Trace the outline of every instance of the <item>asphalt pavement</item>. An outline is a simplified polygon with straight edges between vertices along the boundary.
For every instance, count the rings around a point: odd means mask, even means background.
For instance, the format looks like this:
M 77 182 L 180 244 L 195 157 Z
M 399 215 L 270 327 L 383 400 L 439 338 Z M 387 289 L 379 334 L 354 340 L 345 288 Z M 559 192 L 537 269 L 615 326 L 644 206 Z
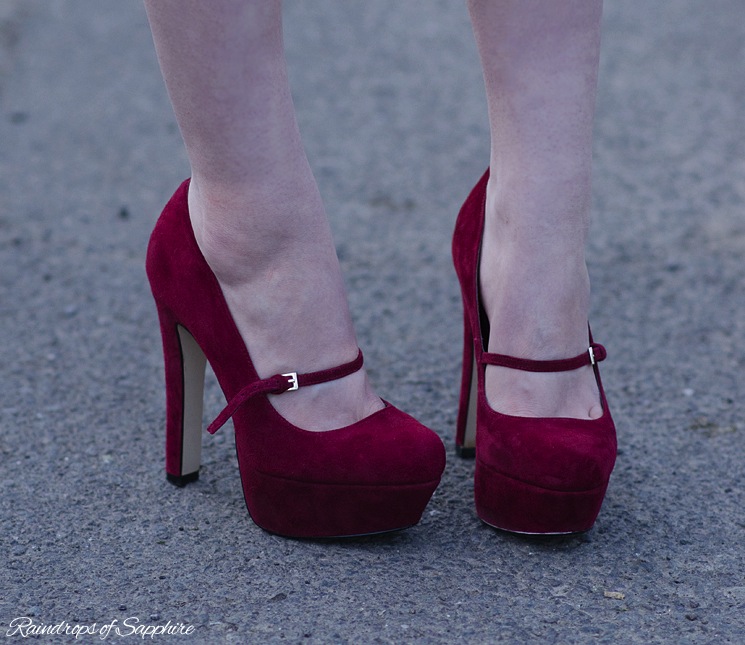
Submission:
M 745 9 L 741 0 L 606 3 L 595 146 L 594 219 L 588 255 L 593 288 L 592 331 L 610 352 L 602 373 L 620 438 L 618 462 L 597 525 L 585 535 L 533 540 L 497 532 L 478 521 L 472 503 L 473 462 L 456 459 L 452 449 L 460 370 L 461 302 L 448 251 L 457 209 L 488 161 L 488 129 L 480 69 L 464 3 L 435 0 L 286 2 L 286 41 L 294 96 L 308 153 L 332 220 L 361 345 L 378 393 L 437 430 L 449 449 L 445 476 L 418 527 L 392 535 L 338 542 L 288 540 L 265 533 L 250 521 L 242 497 L 231 428 L 205 438 L 200 482 L 181 490 L 165 483 L 163 446 L 164 396 L 159 329 L 144 270 L 144 252 L 154 219 L 189 167 L 160 76 L 143 8 L 138 1 L 0 0 L 0 614 L 0 631 L 19 643 L 44 624 L 69 633 L 39 637 L 40 642 L 67 642 L 96 625 L 80 642 L 100 641 L 102 626 L 117 623 L 107 637 L 115 642 L 139 625 L 192 631 L 155 638 L 200 643 L 742 643 L 745 639 Z M 213 417 L 223 405 L 222 394 L 210 379 L 204 416 Z

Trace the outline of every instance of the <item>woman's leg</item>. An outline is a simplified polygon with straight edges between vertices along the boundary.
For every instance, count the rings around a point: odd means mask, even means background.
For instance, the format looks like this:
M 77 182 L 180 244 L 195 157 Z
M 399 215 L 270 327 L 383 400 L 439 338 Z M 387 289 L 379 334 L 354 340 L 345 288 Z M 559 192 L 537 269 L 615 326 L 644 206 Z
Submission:
M 188 202 L 197 242 L 217 278 L 260 377 L 287 371 L 308 372 L 345 363 L 356 357 L 357 347 L 339 265 L 324 208 L 301 142 L 288 82 L 283 48 L 280 0 L 145 0 L 160 63 L 193 170 Z M 307 429 L 324 430 L 348 425 L 383 407 L 362 370 L 343 379 L 307 388 L 272 401 L 280 413 L 293 423 Z
M 486 220 L 480 267 L 481 298 L 491 324 L 488 351 L 524 358 L 539 359 L 570 358 L 588 349 L 589 282 L 584 252 L 590 214 L 592 134 L 599 51 L 602 0 L 568 0 L 556 3 L 539 0 L 469 0 L 468 4 L 485 77 L 491 133 L 491 174 L 487 192 Z M 592 368 L 559 373 L 532 373 L 491 366 L 486 369 L 487 397 L 493 409 L 521 416 L 595 418 L 602 414 Z

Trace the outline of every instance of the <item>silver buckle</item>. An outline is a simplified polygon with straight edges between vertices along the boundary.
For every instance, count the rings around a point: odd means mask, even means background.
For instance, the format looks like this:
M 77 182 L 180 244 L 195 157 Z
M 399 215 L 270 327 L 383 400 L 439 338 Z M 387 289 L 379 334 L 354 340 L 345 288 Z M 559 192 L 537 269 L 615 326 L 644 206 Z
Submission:
M 591 345 L 588 349 L 589 356 L 590 356 L 591 364 L 593 367 L 596 363 L 596 361 L 594 353 L 593 348 Z
M 281 374 L 289 379 L 290 387 L 285 391 L 291 391 L 298 390 L 299 386 L 298 381 L 298 376 L 296 372 L 292 372 L 288 373 Z

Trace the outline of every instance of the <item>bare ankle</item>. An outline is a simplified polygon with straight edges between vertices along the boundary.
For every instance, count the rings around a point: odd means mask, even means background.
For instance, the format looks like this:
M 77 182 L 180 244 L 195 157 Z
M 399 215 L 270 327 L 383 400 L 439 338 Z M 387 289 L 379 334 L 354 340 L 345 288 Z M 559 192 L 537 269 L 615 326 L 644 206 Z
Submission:
M 222 284 L 239 284 L 254 276 L 262 276 L 285 262 L 288 257 L 307 259 L 309 255 L 323 256 L 334 253 L 333 243 L 320 196 L 314 182 L 290 195 L 285 189 L 272 189 L 268 184 L 258 188 L 247 186 L 202 186 L 198 180 L 192 180 L 189 193 L 189 209 L 195 237 L 206 260 Z
M 490 323 L 491 331 L 489 342 L 489 350 L 525 358 L 546 359 L 564 358 L 575 355 L 584 349 L 587 341 L 587 322 L 589 303 L 589 280 L 584 263 L 572 267 L 560 263 L 555 265 L 543 259 L 533 264 L 529 259 L 514 262 L 510 259 L 489 254 L 482 256 L 480 276 L 481 301 Z

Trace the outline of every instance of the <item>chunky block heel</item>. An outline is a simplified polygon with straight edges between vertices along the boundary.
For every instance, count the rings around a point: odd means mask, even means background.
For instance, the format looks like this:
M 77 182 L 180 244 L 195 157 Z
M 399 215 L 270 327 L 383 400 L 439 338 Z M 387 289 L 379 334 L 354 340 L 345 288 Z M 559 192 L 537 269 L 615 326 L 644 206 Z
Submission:
M 306 431 L 285 420 L 268 401 L 268 395 L 290 396 L 297 389 L 342 378 L 362 368 L 362 352 L 347 363 L 300 375 L 289 365 L 284 373 L 260 379 L 232 318 L 218 282 L 201 253 L 192 232 L 187 203 L 188 184 L 186 180 L 169 201 L 155 227 L 148 246 L 147 273 L 160 318 L 165 361 L 167 409 L 166 432 L 166 468 L 168 479 L 180 486 L 199 477 L 203 387 L 206 360 L 210 364 L 229 404 L 207 428 L 212 434 L 232 417 L 235 430 L 236 448 L 246 504 L 253 520 L 267 531 L 291 537 L 342 537 L 398 530 L 417 523 L 440 479 L 445 463 L 444 447 L 438 436 L 411 417 L 387 403 L 383 409 L 347 427 L 323 432 Z
M 186 329 L 178 324 L 172 314 L 164 308 L 158 307 L 163 345 L 166 387 L 166 475 L 169 482 L 181 487 L 198 479 L 201 462 L 201 439 L 204 383 L 206 364 L 206 359 L 200 347 Z
M 586 531 L 592 527 L 599 513 L 616 457 L 616 435 L 599 374 L 598 363 L 606 358 L 605 349 L 588 337 L 588 351 L 575 357 L 557 360 L 530 360 L 486 352 L 490 328 L 479 302 L 478 285 L 479 258 L 485 215 L 486 190 L 489 174 L 488 169 L 466 200 L 459 214 L 453 239 L 453 258 L 462 290 L 464 310 L 464 346 L 462 381 L 456 435 L 456 449 L 461 456 L 475 456 L 475 501 L 477 513 L 485 523 L 506 531 L 529 534 L 560 534 Z M 591 365 L 594 372 L 603 411 L 602 417 L 590 420 L 566 418 L 531 418 L 501 414 L 490 407 L 485 394 L 485 371 L 487 365 L 498 365 L 512 369 L 539 372 L 555 372 L 572 370 Z
M 467 316 L 465 316 L 464 327 L 464 347 L 460 399 L 456 430 L 456 454 L 463 458 L 474 458 L 476 454 L 476 421 L 477 415 L 476 411 L 478 395 L 478 378 L 474 356 L 473 343 L 473 338 Z

